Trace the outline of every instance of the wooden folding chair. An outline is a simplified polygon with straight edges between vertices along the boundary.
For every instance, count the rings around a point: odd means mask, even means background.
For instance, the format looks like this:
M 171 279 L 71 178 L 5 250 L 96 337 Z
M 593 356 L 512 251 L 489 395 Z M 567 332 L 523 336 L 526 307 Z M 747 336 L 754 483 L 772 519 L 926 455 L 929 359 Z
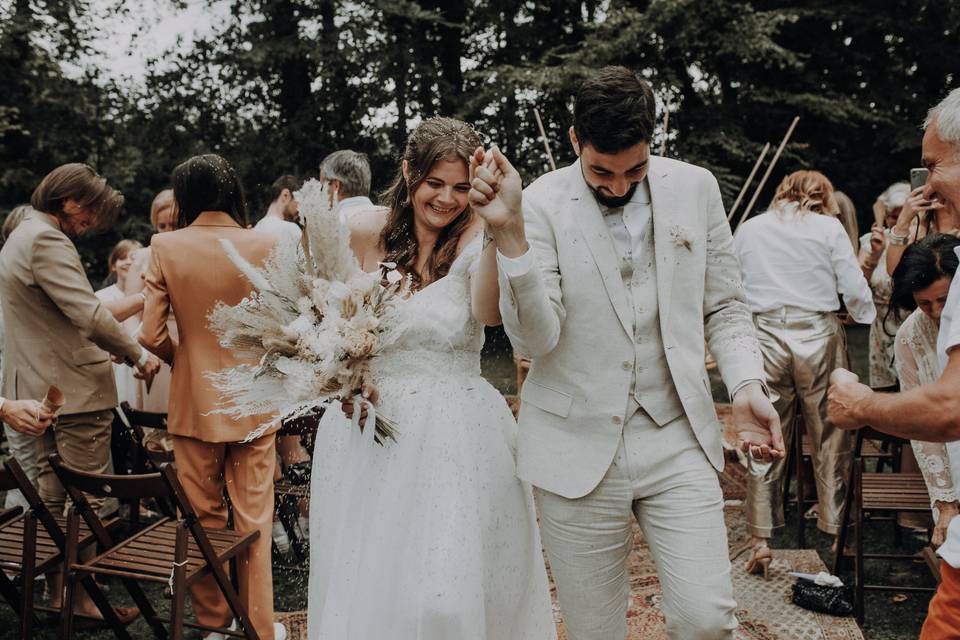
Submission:
M 275 566 L 284 569 L 302 571 L 306 570 L 304 564 L 309 556 L 309 547 L 306 540 L 298 540 L 296 536 L 299 503 L 309 497 L 309 486 L 294 484 L 284 477 L 274 482 L 274 511 L 290 537 L 300 564 L 291 564 L 284 562 L 275 562 Z M 325 409 L 322 408 L 316 411 L 294 419 L 283 420 L 277 433 L 277 437 L 296 435 L 312 443 Z
M 899 451 L 908 441 L 881 433 L 867 427 L 858 432 L 850 485 L 841 524 L 834 564 L 834 574 L 838 575 L 843 558 L 850 556 L 844 551 L 852 514 L 854 533 L 854 616 L 862 626 L 864 619 L 864 597 L 866 591 L 930 592 L 936 589 L 925 587 L 866 583 L 864 571 L 864 560 L 926 561 L 923 554 L 881 554 L 864 552 L 863 530 L 866 520 L 891 520 L 896 528 L 896 513 L 901 512 L 929 512 L 930 500 L 923 476 L 918 473 L 899 473 Z M 866 439 L 879 440 L 889 445 L 891 450 L 893 473 L 866 472 L 864 443 Z
M 58 569 L 62 563 L 66 540 L 64 532 L 65 518 L 54 516 L 40 498 L 39 494 L 15 459 L 8 458 L 0 471 L 0 490 L 20 490 L 29 506 L 25 513 L 21 508 L 0 511 L 0 594 L 11 606 L 20 618 L 20 637 L 25 640 L 32 637 L 36 611 L 60 613 L 59 609 L 34 604 L 34 582 L 37 575 Z M 126 640 L 130 637 L 97 584 L 90 575 L 81 584 L 118 637 Z M 96 541 L 88 528 L 84 526 L 78 531 L 77 548 L 85 549 Z M 120 525 L 119 519 L 113 518 L 103 523 L 106 530 L 114 530 Z M 19 589 L 15 579 L 19 575 Z
M 157 451 L 146 446 L 147 429 L 167 431 L 167 414 L 141 411 L 131 408 L 128 402 L 123 402 L 120 406 L 114 409 L 115 419 L 129 435 L 134 445 L 132 474 L 142 474 L 157 471 L 162 463 L 174 462 L 173 452 Z M 132 529 L 139 529 L 141 510 L 140 499 L 128 501 L 129 519 Z M 174 517 L 175 511 L 172 505 L 167 501 L 162 500 L 155 503 L 162 515 Z
M 65 589 L 62 637 L 69 638 L 72 632 L 73 618 L 70 606 L 77 579 L 95 574 L 111 575 L 120 579 L 137 603 L 157 638 L 167 638 L 167 632 L 138 583 L 143 582 L 168 585 L 173 599 L 169 624 L 172 639 L 182 640 L 185 627 L 255 640 L 259 638 L 236 591 L 223 567 L 229 561 L 234 572 L 238 555 L 249 548 L 260 533 L 207 528 L 201 525 L 171 465 L 164 462 L 157 473 L 123 476 L 89 473 L 67 467 L 57 454 L 50 455 L 51 465 L 73 501 L 67 516 L 67 544 L 65 556 Z M 118 543 L 105 529 L 83 494 L 131 499 L 152 498 L 171 501 L 180 514 L 180 518 L 164 518 Z M 197 581 L 210 575 L 214 578 L 232 611 L 240 630 L 213 627 L 184 621 L 187 590 Z M 94 533 L 104 551 L 92 560 L 84 562 L 78 560 L 76 540 L 82 519 Z

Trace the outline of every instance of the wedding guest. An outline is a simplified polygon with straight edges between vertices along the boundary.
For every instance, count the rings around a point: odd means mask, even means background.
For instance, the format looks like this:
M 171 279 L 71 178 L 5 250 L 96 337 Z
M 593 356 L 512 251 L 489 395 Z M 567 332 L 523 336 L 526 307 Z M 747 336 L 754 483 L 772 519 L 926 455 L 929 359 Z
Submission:
M 842 191 L 835 191 L 834 195 L 838 208 L 838 212 L 836 216 L 843 226 L 849 238 L 855 254 L 858 254 L 860 249 L 857 215 L 855 206 L 852 200 Z
M 151 223 L 157 233 L 162 233 L 175 230 L 177 226 L 178 213 L 174 197 L 173 190 L 168 188 L 161 191 L 157 194 L 151 204 L 150 217 Z
M 151 243 L 151 262 L 146 281 L 147 302 L 139 341 L 173 367 L 168 422 L 177 464 L 177 475 L 204 527 L 226 528 L 228 512 L 223 495 L 224 489 L 230 496 L 234 528 L 240 531 L 259 530 L 259 537 L 237 563 L 241 599 L 260 638 L 281 640 L 287 636 L 284 626 L 273 623 L 273 595 L 270 549 L 275 459 L 275 429 L 247 444 L 241 440 L 271 417 L 256 415 L 237 420 L 215 412 L 222 400 L 205 373 L 242 363 L 237 355 L 222 348 L 207 324 L 207 316 L 217 302 L 235 305 L 252 291 L 250 285 L 230 259 L 220 241 L 228 240 L 243 258 L 260 265 L 268 256 L 277 239 L 245 228 L 247 213 L 242 186 L 233 167 L 219 155 L 210 154 L 193 157 L 173 169 L 172 182 L 179 213 L 178 230 L 153 236 Z M 200 624 L 225 629 L 234 617 L 212 576 L 192 586 L 193 610 Z M 180 341 L 174 341 L 167 328 L 170 315 L 176 315 Z
M 4 322 L 8 335 L 16 335 L 16 340 L 6 340 L 4 357 L 3 396 L 18 399 L 42 399 L 51 385 L 59 387 L 67 399 L 56 424 L 39 438 L 39 486 L 41 496 L 54 513 L 63 513 L 66 497 L 48 462 L 48 455 L 57 452 L 71 467 L 102 474 L 110 468 L 111 410 L 118 403 L 110 355 L 126 361 L 148 380 L 154 375 L 160 363 L 128 334 L 94 294 L 72 240 L 89 230 L 109 228 L 123 207 L 123 197 L 88 165 L 77 163 L 57 167 L 42 180 L 31 196 L 32 209 L 0 249 L 0 296 L 4 301 Z M 83 591 L 77 593 L 76 610 L 86 616 L 101 617 L 99 612 Z M 53 606 L 60 606 L 59 574 L 48 575 Z M 117 610 L 121 621 L 128 622 L 139 614 L 135 609 Z M 94 509 L 100 509 L 104 500 L 90 499 Z
M 383 210 L 372 202 L 369 197 L 372 182 L 371 171 L 368 158 L 365 154 L 350 150 L 338 150 L 325 157 L 320 166 L 320 180 L 328 185 L 331 207 L 336 207 L 341 216 L 348 220 L 358 213 L 366 211 Z
M 110 253 L 108 259 L 109 272 L 116 276 L 116 283 L 94 293 L 104 304 L 121 300 L 136 293 L 141 287 L 133 288 L 133 282 L 139 278 L 132 278 L 133 253 L 142 247 L 139 241 L 127 239 L 119 242 Z M 131 369 L 125 365 L 115 363 L 113 368 L 119 403 L 127 402 L 134 406 L 138 406 L 138 379 L 134 377 Z M 139 314 L 135 314 L 125 318 L 115 317 L 131 336 L 135 336 L 140 323 Z M 144 298 L 140 293 L 141 305 Z
M 945 234 L 931 234 L 906 249 L 893 275 L 892 304 L 911 313 L 898 330 L 895 343 L 895 363 L 903 391 L 935 382 L 940 373 L 936 345 L 941 313 L 945 304 L 951 281 L 957 271 L 958 259 L 955 250 L 960 244 L 960 239 Z M 911 444 L 920 470 L 923 474 L 930 495 L 935 525 L 932 542 L 936 548 L 943 543 L 949 522 L 957 515 L 960 501 L 960 441 L 946 444 L 912 440 Z
M 168 364 L 163 363 L 149 387 L 142 381 L 138 381 L 136 401 L 130 404 L 135 408 L 146 412 L 167 413 L 172 372 Z M 156 233 L 165 233 L 177 229 L 178 212 L 172 189 L 164 189 L 157 194 L 151 204 L 150 219 Z M 135 294 L 143 291 L 144 283 L 151 259 L 150 247 L 145 247 L 133 251 L 133 262 L 128 280 L 128 290 Z M 143 445 L 159 452 L 172 452 L 172 442 L 167 432 L 161 430 L 147 429 Z M 174 341 L 178 341 L 178 336 L 175 318 L 171 315 L 168 321 L 168 331 Z M 138 316 L 138 321 L 142 321 L 142 312 Z
M 869 385 L 877 390 L 895 390 L 897 386 L 896 372 L 893 364 L 894 354 L 894 338 L 902 320 L 896 310 L 891 311 L 889 306 L 892 284 L 889 273 L 885 267 L 891 242 L 890 227 L 900 213 L 910 192 L 908 182 L 899 182 L 893 184 L 880 194 L 873 206 L 875 221 L 870 232 L 861 237 L 859 260 L 862 271 L 870 284 L 877 314 L 870 328 L 869 341 Z
M 302 234 L 300 227 L 296 223 L 299 216 L 298 204 L 293 194 L 302 187 L 303 181 L 291 175 L 283 175 L 273 182 L 270 192 L 270 204 L 266 213 L 254 226 L 254 230 L 272 235 L 279 240 L 286 238 L 299 242 Z
M 734 239 L 734 247 L 740 261 L 747 302 L 754 315 L 768 385 L 789 447 L 798 403 L 806 425 L 806 437 L 812 441 L 812 461 L 818 496 L 818 529 L 835 536 L 839 531 L 847 476 L 852 457 L 853 440 L 848 433 L 833 427 L 826 419 L 826 395 L 830 371 L 847 363 L 845 334 L 835 314 L 840 307 L 840 295 L 854 322 L 870 323 L 876 315 L 871 293 L 842 224 L 831 216 L 818 214 L 837 212 L 832 185 L 824 175 L 815 171 L 798 171 L 786 176 L 777 189 L 771 210 L 742 224 Z M 773 555 L 768 542 L 774 530 L 784 525 L 782 490 L 787 458 L 761 464 L 752 461 L 746 501 L 747 527 L 751 537 L 752 553 L 745 570 L 766 575 Z
M 299 243 L 302 235 L 301 228 L 295 223 L 299 215 L 298 204 L 293 194 L 302 187 L 303 181 L 291 175 L 285 175 L 280 177 L 271 185 L 269 210 L 254 227 L 255 231 L 266 233 L 279 240 L 287 237 Z M 311 462 L 309 455 L 300 442 L 299 435 L 277 437 L 277 448 L 281 463 L 276 469 L 275 480 L 280 480 L 284 474 L 295 484 L 301 485 L 309 482 Z M 272 536 L 279 554 L 286 555 L 292 546 L 289 536 L 282 522 L 276 517 L 273 523 Z M 298 525 L 305 540 L 309 526 L 306 516 L 306 501 L 298 519 Z
M 904 438 L 936 442 L 952 442 L 960 439 L 960 351 L 957 347 L 960 343 L 960 280 L 955 273 L 942 311 L 936 349 L 940 374 L 934 383 L 921 385 L 900 393 L 880 395 L 858 381 L 855 374 L 840 368 L 833 374 L 829 400 L 829 418 L 838 428 L 855 429 L 867 424 L 880 431 Z M 930 172 L 921 195 L 926 202 L 936 203 L 937 218 L 941 212 L 955 219 L 960 211 L 960 89 L 955 89 L 930 112 L 924 124 L 925 131 L 922 146 L 922 163 Z M 960 628 L 960 518 L 954 518 L 947 527 L 946 540 L 937 551 L 943 561 L 940 565 L 941 582 L 930 606 L 919 640 L 935 640 L 956 636 L 956 629 Z
M 9 453 L 19 463 L 30 482 L 36 487 L 39 473 L 38 460 L 39 451 L 35 433 L 26 433 L 4 422 L 3 428 L 9 447 Z M 24 204 L 13 208 L 5 217 L 0 234 L 0 245 L 6 240 L 31 209 L 29 205 Z M 19 506 L 27 509 L 28 503 L 19 490 L 7 491 L 3 508 L 7 509 Z M 0 371 L 2 371 L 2 362 L 3 344 L 5 337 L 2 313 L 2 306 L 0 306 Z M 36 402 L 31 400 L 25 402 L 32 403 Z
M 942 203 L 931 199 L 926 194 L 925 186 L 918 187 L 910 192 L 908 183 L 902 183 L 907 190 L 903 205 L 899 210 L 895 223 L 890 227 L 889 240 L 890 247 L 887 252 L 885 263 L 888 273 L 893 273 L 906 247 L 932 233 L 949 233 L 955 235 L 960 231 L 960 221 L 952 211 L 944 207 Z

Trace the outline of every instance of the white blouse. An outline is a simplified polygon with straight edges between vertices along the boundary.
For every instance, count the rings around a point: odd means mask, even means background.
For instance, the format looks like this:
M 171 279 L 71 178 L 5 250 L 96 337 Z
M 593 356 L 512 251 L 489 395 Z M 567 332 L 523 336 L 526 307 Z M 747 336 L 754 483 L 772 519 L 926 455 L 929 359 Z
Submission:
M 874 320 L 876 313 L 870 288 L 860 268 L 848 237 L 841 223 L 835 218 L 810 212 L 798 212 L 794 204 L 762 214 L 742 224 L 734 235 L 734 248 L 739 258 L 747 302 L 754 314 L 790 306 L 810 311 L 831 312 L 839 310 L 841 295 L 852 318 L 859 323 L 869 324 Z

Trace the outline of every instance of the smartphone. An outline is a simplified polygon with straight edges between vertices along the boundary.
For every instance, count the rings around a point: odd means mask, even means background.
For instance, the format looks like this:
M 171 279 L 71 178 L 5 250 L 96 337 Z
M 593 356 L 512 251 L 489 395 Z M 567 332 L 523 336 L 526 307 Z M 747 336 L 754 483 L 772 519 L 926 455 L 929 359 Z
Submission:
M 910 185 L 912 190 L 925 185 L 928 177 L 929 171 L 925 168 L 912 168 L 910 171 Z

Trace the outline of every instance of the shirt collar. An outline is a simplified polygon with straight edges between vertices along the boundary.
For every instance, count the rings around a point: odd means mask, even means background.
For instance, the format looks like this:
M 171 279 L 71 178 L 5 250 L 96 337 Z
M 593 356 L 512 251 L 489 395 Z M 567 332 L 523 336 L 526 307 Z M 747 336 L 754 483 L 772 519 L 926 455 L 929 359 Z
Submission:
M 360 206 L 369 207 L 373 207 L 372 201 L 366 196 L 356 196 L 345 198 L 339 202 L 339 209 L 351 208 Z

